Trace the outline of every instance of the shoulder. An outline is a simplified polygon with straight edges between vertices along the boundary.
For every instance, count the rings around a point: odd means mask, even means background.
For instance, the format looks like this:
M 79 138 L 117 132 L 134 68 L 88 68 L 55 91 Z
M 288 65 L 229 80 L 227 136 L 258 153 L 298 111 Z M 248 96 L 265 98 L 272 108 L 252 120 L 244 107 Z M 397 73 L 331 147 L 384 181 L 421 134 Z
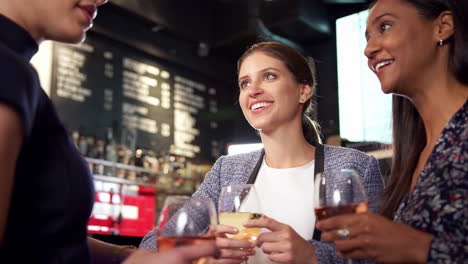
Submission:
M 246 181 L 251 174 L 254 170 L 262 154 L 262 150 L 259 150 L 241 154 L 221 156 L 215 163 L 212 168 L 212 172 L 221 174 L 218 176 L 224 179 L 221 181 L 229 181 L 233 180 Z
M 325 162 L 324 160 L 325 169 L 329 170 L 345 168 L 353 169 L 357 170 L 360 174 L 373 173 L 380 174 L 377 161 L 375 157 L 368 155 L 361 151 L 349 148 L 325 145 L 324 148 Z
M 2 45 L 0 43 L 0 79 L 2 83 L 0 86 L 0 100 L 14 109 L 20 114 L 23 123 L 26 136 L 28 135 L 33 125 L 34 116 L 42 99 L 42 89 L 40 88 L 39 79 L 35 70 L 29 62 L 22 59 L 16 54 Z
M 353 163 L 367 161 L 372 157 L 361 151 L 354 149 L 342 147 L 326 145 L 324 145 L 324 153 L 326 160 L 330 161 L 331 162 L 340 160 L 342 162 L 349 162 Z
M 437 175 L 443 175 L 444 178 L 448 180 L 455 180 L 461 183 L 466 180 L 468 173 L 468 116 L 466 113 L 466 106 L 464 112 L 459 112 L 444 130 L 443 134 L 439 140 L 431 155 L 430 161 L 432 164 L 432 169 L 437 171 Z
M 0 46 L 0 72 L 2 79 L 3 84 L 11 82 L 15 83 L 17 85 L 22 83 L 26 81 L 31 81 L 33 76 L 34 70 L 32 66 L 27 62 L 23 60 L 16 54 L 10 50 L 1 45 Z
M 232 155 L 230 155 L 222 156 L 217 162 L 221 159 L 223 164 L 224 166 L 224 164 L 229 165 L 227 164 L 234 165 L 245 164 L 245 162 L 256 161 L 259 159 L 262 153 L 262 150 L 257 150 L 251 152 Z
M 33 66 L 29 62 L 22 59 L 16 54 L 2 45 L 0 45 L 0 77 L 2 84 L 0 87 L 0 97 L 7 102 L 12 101 L 13 104 L 18 103 L 35 102 L 35 101 L 42 90 L 36 88 L 40 87 L 38 76 Z

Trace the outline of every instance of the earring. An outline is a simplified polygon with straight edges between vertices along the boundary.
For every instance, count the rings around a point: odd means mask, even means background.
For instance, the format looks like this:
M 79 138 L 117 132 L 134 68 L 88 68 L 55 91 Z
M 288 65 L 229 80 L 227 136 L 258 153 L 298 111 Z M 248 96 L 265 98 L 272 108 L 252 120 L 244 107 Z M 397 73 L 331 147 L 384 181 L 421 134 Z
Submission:
M 443 46 L 443 44 L 444 44 L 442 39 L 440 39 L 438 44 L 440 45 L 438 46 Z

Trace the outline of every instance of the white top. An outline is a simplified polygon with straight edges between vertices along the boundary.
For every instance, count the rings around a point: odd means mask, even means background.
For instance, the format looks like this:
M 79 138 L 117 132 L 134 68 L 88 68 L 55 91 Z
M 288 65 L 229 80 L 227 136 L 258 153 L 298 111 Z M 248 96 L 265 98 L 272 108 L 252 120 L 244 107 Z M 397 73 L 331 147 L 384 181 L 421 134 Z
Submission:
M 302 237 L 306 240 L 312 240 L 315 225 L 314 198 L 314 169 L 315 163 L 312 161 L 306 165 L 300 167 L 281 169 L 277 169 L 269 167 L 264 158 L 255 182 L 255 187 L 260 198 L 261 212 L 271 218 L 290 226 Z M 271 263 L 261 249 L 256 248 L 257 254 L 249 258 L 248 264 Z M 263 232 L 268 232 L 268 230 L 263 230 Z

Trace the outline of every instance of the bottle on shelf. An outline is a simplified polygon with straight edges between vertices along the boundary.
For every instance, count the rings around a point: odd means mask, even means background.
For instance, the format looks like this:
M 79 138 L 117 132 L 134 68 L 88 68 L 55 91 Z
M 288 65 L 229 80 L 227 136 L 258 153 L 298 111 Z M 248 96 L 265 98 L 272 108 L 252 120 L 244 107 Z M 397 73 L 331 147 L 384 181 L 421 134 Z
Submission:
M 119 235 L 120 233 L 120 226 L 122 219 L 121 210 L 122 212 L 122 198 L 121 196 L 122 192 L 120 191 L 121 187 L 119 187 L 119 189 L 114 189 L 111 190 L 111 214 L 112 224 L 111 231 L 113 235 Z
M 112 162 L 117 162 L 117 145 L 114 139 L 113 134 L 113 128 L 109 127 L 107 130 L 105 146 L 105 159 Z M 115 166 L 105 166 L 105 170 L 104 172 L 106 176 L 116 176 L 116 170 Z
M 97 154 L 97 142 L 95 137 L 93 136 L 89 136 L 91 137 L 87 137 L 87 148 L 85 156 L 92 158 L 96 158 Z
M 82 133 L 79 137 L 78 145 L 80 153 L 85 156 L 87 154 L 88 148 L 88 143 L 86 138 Z
M 100 160 L 104 160 L 105 159 L 104 154 L 105 152 L 104 147 L 105 149 L 105 144 L 104 140 L 100 139 L 96 140 L 96 157 L 93 158 Z M 94 164 L 94 166 L 93 173 L 99 175 L 104 175 L 104 165 L 101 163 L 98 162 Z
M 142 149 L 141 148 L 137 148 L 135 152 L 135 156 L 134 160 L 135 166 L 142 167 L 143 167 L 143 158 L 144 154 Z
M 79 144 L 80 134 L 78 130 L 73 130 L 71 134 L 72 140 L 73 143 L 78 150 L 79 150 Z

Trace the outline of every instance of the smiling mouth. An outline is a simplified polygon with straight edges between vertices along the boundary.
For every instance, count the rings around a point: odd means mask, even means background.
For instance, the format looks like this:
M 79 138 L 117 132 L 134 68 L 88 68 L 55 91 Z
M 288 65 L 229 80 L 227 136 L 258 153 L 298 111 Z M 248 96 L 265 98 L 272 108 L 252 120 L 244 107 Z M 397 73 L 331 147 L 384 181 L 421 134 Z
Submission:
M 273 104 L 269 102 L 261 102 L 259 103 L 254 104 L 251 106 L 251 110 L 256 110 L 262 108 L 268 107 L 269 106 Z
M 94 19 L 96 15 L 96 8 L 93 6 L 78 6 L 88 17 L 90 21 Z
M 376 64 L 372 66 L 372 70 L 377 73 L 381 70 L 380 69 L 384 67 L 393 63 L 395 61 L 393 60 L 385 60 L 387 61 L 383 61 Z

